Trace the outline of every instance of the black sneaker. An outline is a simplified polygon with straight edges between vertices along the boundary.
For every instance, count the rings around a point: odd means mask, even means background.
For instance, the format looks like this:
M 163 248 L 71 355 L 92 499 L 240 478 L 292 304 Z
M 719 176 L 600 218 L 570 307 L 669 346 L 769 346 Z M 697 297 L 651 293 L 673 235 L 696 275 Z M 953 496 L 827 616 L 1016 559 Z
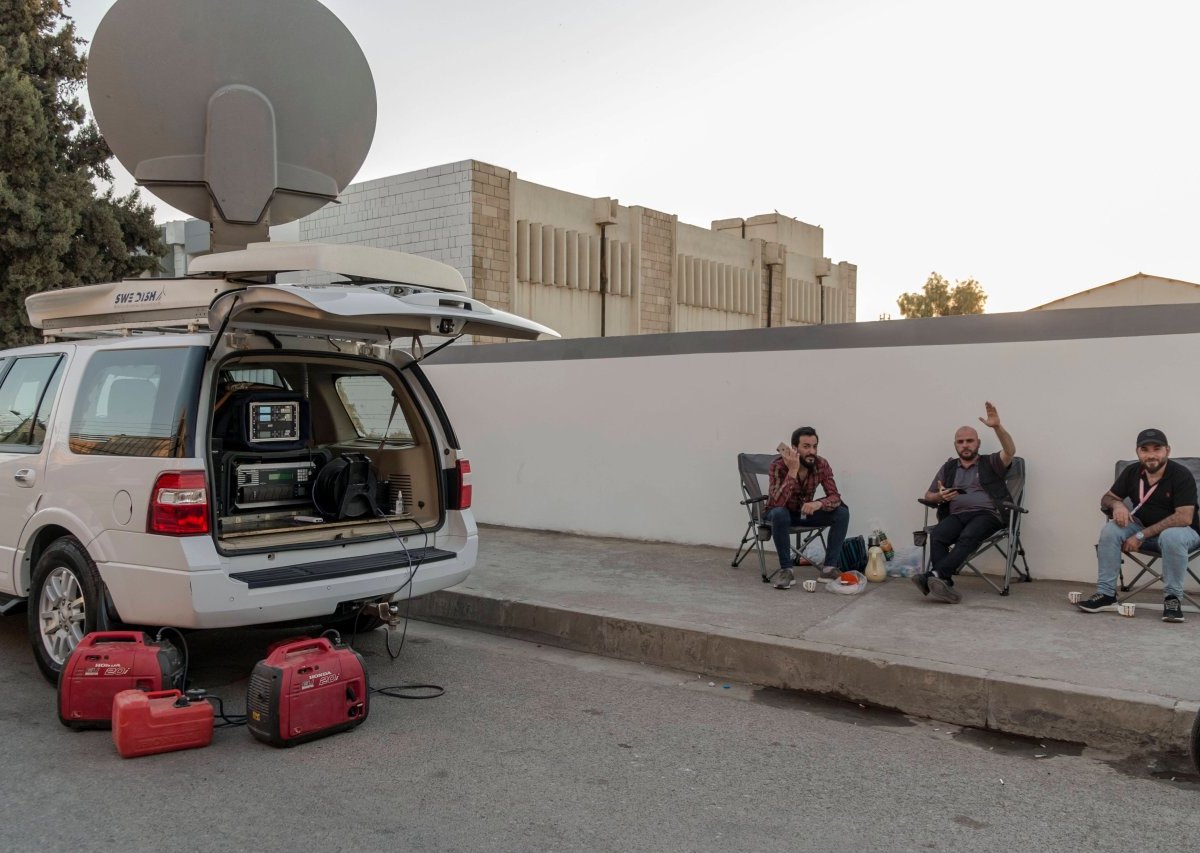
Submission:
M 774 585 L 776 589 L 785 590 L 789 589 L 795 585 L 796 581 L 794 573 L 791 569 L 781 568 L 776 577 L 776 581 Z
M 1166 596 L 1164 601 L 1162 621 L 1167 622 L 1184 622 L 1185 620 L 1179 599 L 1174 596 Z
M 1111 612 L 1118 609 L 1116 598 L 1114 596 L 1097 593 L 1088 598 L 1075 604 L 1080 610 L 1086 613 Z
M 944 580 L 935 574 L 931 574 L 927 576 L 927 582 L 930 596 L 935 600 L 946 603 L 955 604 L 961 602 L 961 595 L 950 585 Z
M 930 593 L 929 581 L 930 573 L 922 572 L 911 576 L 910 579 L 917 588 L 921 591 L 923 595 L 928 596 Z

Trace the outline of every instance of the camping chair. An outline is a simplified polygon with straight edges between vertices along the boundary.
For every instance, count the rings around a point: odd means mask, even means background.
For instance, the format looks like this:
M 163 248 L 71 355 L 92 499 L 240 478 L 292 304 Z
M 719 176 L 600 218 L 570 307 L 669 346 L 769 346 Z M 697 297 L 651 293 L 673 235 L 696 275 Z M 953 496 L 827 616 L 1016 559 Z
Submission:
M 769 582 L 779 572 L 778 568 L 768 574 L 764 543 L 772 542 L 772 533 L 770 525 L 764 521 L 765 505 L 769 495 L 765 492 L 769 478 L 769 468 L 776 455 L 766 454 L 738 453 L 737 459 L 743 499 L 740 503 L 746 508 L 748 515 L 748 524 L 731 565 L 736 569 L 752 549 L 757 552 L 763 583 Z M 794 556 L 801 556 L 805 547 L 814 539 L 818 539 L 825 548 L 824 532 L 827 526 L 791 526 L 788 535 L 796 535 L 796 544 L 793 549 Z
M 1150 537 L 1143 542 L 1138 552 L 1122 554 L 1122 568 L 1119 576 L 1118 593 L 1124 593 L 1117 596 L 1119 602 L 1123 602 L 1143 591 L 1151 585 L 1162 582 L 1162 575 L 1156 565 L 1161 558 L 1157 537 Z M 1200 487 L 1200 457 L 1182 457 L 1174 460 L 1186 467 L 1197 480 Z M 1123 570 L 1124 558 L 1129 558 L 1140 569 L 1129 584 L 1124 583 Z M 1200 585 L 1200 579 L 1191 565 L 1200 555 L 1200 546 L 1188 553 L 1186 573 Z M 1116 462 L 1116 478 L 1129 466 L 1137 462 L 1126 460 Z M 1200 607 L 1200 602 L 1185 592 L 1183 596 L 1192 606 Z M 1146 575 L 1151 577 L 1139 586 L 1138 581 Z
M 1014 500 L 1005 502 L 1001 505 L 1009 511 L 1007 524 L 982 541 L 963 564 L 960 572 L 968 569 L 1003 596 L 1009 595 L 1011 578 L 1015 572 L 1021 582 L 1030 582 L 1031 577 L 1020 535 L 1022 517 L 1029 512 L 1023 506 L 1025 482 L 1025 464 L 1022 457 L 1014 457 L 1005 478 L 1008 491 Z M 997 550 L 1005 560 L 1004 586 L 999 586 L 982 572 L 973 562 L 992 549 Z M 929 565 L 929 516 L 931 510 L 936 510 L 937 504 L 920 497 L 919 502 L 925 506 L 924 535 L 922 557 L 922 569 L 926 570 Z M 1018 556 L 1024 568 L 1017 567 Z

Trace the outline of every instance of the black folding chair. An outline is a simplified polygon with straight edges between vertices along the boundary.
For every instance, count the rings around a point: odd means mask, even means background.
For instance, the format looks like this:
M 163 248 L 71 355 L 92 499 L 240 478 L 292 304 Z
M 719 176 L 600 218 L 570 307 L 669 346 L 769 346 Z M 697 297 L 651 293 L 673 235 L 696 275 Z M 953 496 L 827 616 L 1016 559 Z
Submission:
M 747 527 L 731 565 L 736 569 L 752 550 L 757 552 L 763 582 L 770 582 L 779 572 L 778 568 L 768 574 L 764 543 L 772 542 L 772 527 L 763 519 L 769 479 L 769 468 L 776 455 L 766 454 L 739 453 L 737 457 L 742 496 L 741 504 L 746 508 L 748 515 Z M 793 555 L 798 558 L 813 539 L 819 540 L 825 549 L 826 543 L 824 532 L 828 526 L 789 526 L 789 536 L 795 535 L 796 544 L 793 548 Z
M 1119 602 L 1124 602 L 1156 583 L 1160 583 L 1164 580 L 1156 565 L 1162 557 L 1157 537 L 1149 537 L 1142 543 L 1138 552 L 1122 554 L 1122 567 L 1120 571 L 1118 591 L 1123 594 L 1117 596 Z M 1200 457 L 1181 457 L 1174 460 L 1187 468 L 1197 480 L 1200 489 Z M 1196 583 L 1200 584 L 1200 578 L 1193 569 L 1192 564 L 1200 555 L 1200 546 L 1189 552 L 1187 559 L 1187 573 Z M 1124 558 L 1128 558 L 1138 566 L 1138 572 L 1130 583 L 1124 583 Z M 1116 463 L 1114 480 L 1130 465 L 1137 464 L 1136 460 L 1123 460 Z M 1200 608 L 1200 602 L 1185 592 L 1183 596 L 1192 606 Z M 1151 577 L 1139 586 L 1138 582 L 1147 574 Z
M 1007 524 L 981 542 L 965 561 L 959 571 L 969 570 L 1003 596 L 1008 596 L 1013 573 L 1021 582 L 1028 582 L 1032 580 L 1020 536 L 1022 517 L 1029 512 L 1023 505 L 1025 482 L 1025 464 L 1022 457 L 1014 457 L 1006 475 L 1006 485 L 1012 500 L 1003 502 L 1002 508 L 1007 511 Z M 998 551 L 1005 560 L 1005 569 L 1002 586 L 998 585 L 982 572 L 973 562 L 992 549 Z M 929 513 L 939 505 L 921 498 L 917 500 L 926 508 L 923 528 L 924 536 L 922 558 L 922 569 L 927 570 L 929 563 Z M 1016 564 L 1019 557 L 1024 570 Z

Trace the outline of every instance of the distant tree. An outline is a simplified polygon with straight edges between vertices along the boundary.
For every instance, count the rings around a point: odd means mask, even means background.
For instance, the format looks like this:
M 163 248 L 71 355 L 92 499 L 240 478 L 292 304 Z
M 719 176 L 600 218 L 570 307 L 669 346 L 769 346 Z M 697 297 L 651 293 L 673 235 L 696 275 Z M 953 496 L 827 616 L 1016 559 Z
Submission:
M 973 314 L 982 314 L 988 297 L 979 282 L 973 279 L 957 281 L 952 288 L 944 277 L 932 271 L 920 293 L 907 292 L 898 297 L 897 302 L 901 315 L 907 318 Z
M 76 96 L 86 76 L 85 59 L 77 52 L 84 41 L 76 37 L 73 23 L 64 12 L 64 0 L 0 0 L 0 346 L 13 346 L 37 341 L 37 334 L 28 326 L 23 300 L 31 293 L 137 275 L 155 268 L 164 249 L 150 207 L 139 201 L 135 192 L 117 197 L 111 187 L 110 150 Z

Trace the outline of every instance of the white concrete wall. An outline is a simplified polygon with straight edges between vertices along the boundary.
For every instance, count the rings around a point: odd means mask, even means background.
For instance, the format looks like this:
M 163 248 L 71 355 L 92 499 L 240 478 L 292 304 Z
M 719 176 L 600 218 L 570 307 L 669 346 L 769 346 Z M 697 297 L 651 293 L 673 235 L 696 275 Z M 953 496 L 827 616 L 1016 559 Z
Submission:
M 1176 456 L 1200 456 L 1200 413 L 1194 369 L 1200 362 L 1200 333 L 1152 336 L 1001 343 L 737 352 L 427 366 L 473 465 L 475 512 L 482 522 L 580 533 L 722 546 L 732 553 L 746 522 L 739 498 L 735 456 L 740 451 L 769 452 L 798 425 L 813 424 L 852 512 L 851 533 L 867 533 L 873 520 L 904 544 L 923 517 L 916 500 L 951 451 L 954 429 L 981 416 L 985 399 L 995 402 L 1029 467 L 1025 540 L 1034 577 L 1094 581 L 1093 545 L 1100 525 L 1099 498 L 1111 483 L 1115 460 L 1133 457 L 1135 434 L 1148 425 L 1166 430 Z M 991 432 L 981 428 L 985 452 L 999 448 Z

